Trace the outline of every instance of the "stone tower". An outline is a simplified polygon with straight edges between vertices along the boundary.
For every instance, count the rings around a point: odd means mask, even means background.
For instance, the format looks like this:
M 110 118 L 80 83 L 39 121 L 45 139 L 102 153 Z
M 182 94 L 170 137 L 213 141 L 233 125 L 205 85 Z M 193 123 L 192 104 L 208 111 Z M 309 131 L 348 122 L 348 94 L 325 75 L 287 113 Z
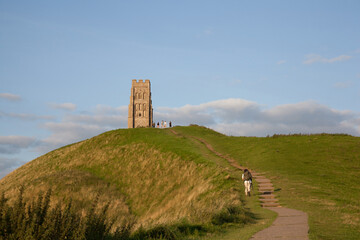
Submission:
M 153 112 L 151 96 L 151 89 L 150 80 L 145 80 L 145 82 L 142 80 L 137 81 L 135 78 L 132 82 L 130 101 L 128 112 L 128 128 L 147 127 L 152 127 L 153 117 Z

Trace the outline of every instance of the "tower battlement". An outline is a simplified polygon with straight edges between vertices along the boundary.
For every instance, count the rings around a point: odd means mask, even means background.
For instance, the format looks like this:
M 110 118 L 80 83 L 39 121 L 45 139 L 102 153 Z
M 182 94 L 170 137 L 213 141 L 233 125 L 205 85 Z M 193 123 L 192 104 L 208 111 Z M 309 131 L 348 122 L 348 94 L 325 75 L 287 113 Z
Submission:
M 151 87 L 150 80 L 146 79 L 145 82 L 141 79 L 137 80 L 133 78 L 132 83 L 130 101 L 128 112 L 128 128 L 147 127 L 151 127 L 153 120 L 153 112 L 151 96 Z
M 132 84 L 136 83 L 149 83 L 150 85 L 150 80 L 148 79 L 145 80 L 145 82 L 144 81 L 143 79 L 138 79 L 140 80 L 133 79 L 132 82 Z

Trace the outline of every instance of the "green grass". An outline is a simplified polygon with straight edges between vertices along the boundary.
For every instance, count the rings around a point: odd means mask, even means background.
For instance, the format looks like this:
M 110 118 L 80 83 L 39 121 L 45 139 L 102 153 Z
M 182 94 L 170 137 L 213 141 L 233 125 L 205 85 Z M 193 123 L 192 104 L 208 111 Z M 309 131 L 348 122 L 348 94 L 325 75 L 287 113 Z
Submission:
M 186 136 L 195 136 L 200 137 L 212 144 L 215 150 L 228 155 L 237 160 L 239 164 L 254 169 L 259 172 L 263 172 L 267 177 L 271 178 L 282 205 L 308 212 L 310 229 L 309 235 L 311 239 L 360 239 L 360 142 L 360 138 L 344 135 L 327 135 L 329 134 L 277 136 L 265 138 L 247 137 L 228 137 L 201 127 L 180 127 L 175 130 Z

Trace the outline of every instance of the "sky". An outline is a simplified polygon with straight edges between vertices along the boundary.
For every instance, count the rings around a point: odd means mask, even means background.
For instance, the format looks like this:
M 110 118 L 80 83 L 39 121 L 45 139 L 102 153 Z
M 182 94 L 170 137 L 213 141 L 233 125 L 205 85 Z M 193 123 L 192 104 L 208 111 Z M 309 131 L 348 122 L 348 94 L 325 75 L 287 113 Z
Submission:
M 360 137 L 360 0 L 274 1 L 259 0 L 255 1 L 214 1 L 208 0 L 186 1 L 111 1 L 21 1 L 10 1 L 0 0 L 0 178 L 29 161 L 59 147 L 93 137 L 105 131 L 127 127 L 127 114 L 132 79 L 150 79 L 155 122 L 163 120 L 172 121 L 174 125 L 199 124 L 231 136 L 254 136 L 263 137 L 278 134 L 344 133 Z

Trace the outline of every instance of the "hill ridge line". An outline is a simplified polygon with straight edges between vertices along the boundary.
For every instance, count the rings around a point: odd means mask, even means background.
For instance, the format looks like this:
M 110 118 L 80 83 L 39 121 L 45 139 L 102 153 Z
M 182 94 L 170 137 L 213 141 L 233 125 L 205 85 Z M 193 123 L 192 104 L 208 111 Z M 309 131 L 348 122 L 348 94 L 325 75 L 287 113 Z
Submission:
M 262 207 L 273 211 L 277 213 L 277 217 L 270 227 L 258 232 L 251 237 L 252 240 L 261 240 L 265 239 L 269 240 L 274 239 L 299 239 L 308 240 L 308 234 L 309 230 L 308 221 L 308 217 L 306 213 L 298 210 L 282 207 L 278 202 L 278 200 L 274 194 L 274 188 L 271 182 L 271 180 L 251 169 L 249 169 L 258 185 L 259 198 Z M 228 161 L 230 165 L 243 171 L 246 167 L 240 165 L 233 159 L 216 151 L 212 146 L 212 145 L 205 141 L 204 139 L 192 136 L 195 139 L 202 143 L 212 152 L 219 157 Z M 168 129 L 175 135 L 180 135 L 179 133 L 172 129 Z

